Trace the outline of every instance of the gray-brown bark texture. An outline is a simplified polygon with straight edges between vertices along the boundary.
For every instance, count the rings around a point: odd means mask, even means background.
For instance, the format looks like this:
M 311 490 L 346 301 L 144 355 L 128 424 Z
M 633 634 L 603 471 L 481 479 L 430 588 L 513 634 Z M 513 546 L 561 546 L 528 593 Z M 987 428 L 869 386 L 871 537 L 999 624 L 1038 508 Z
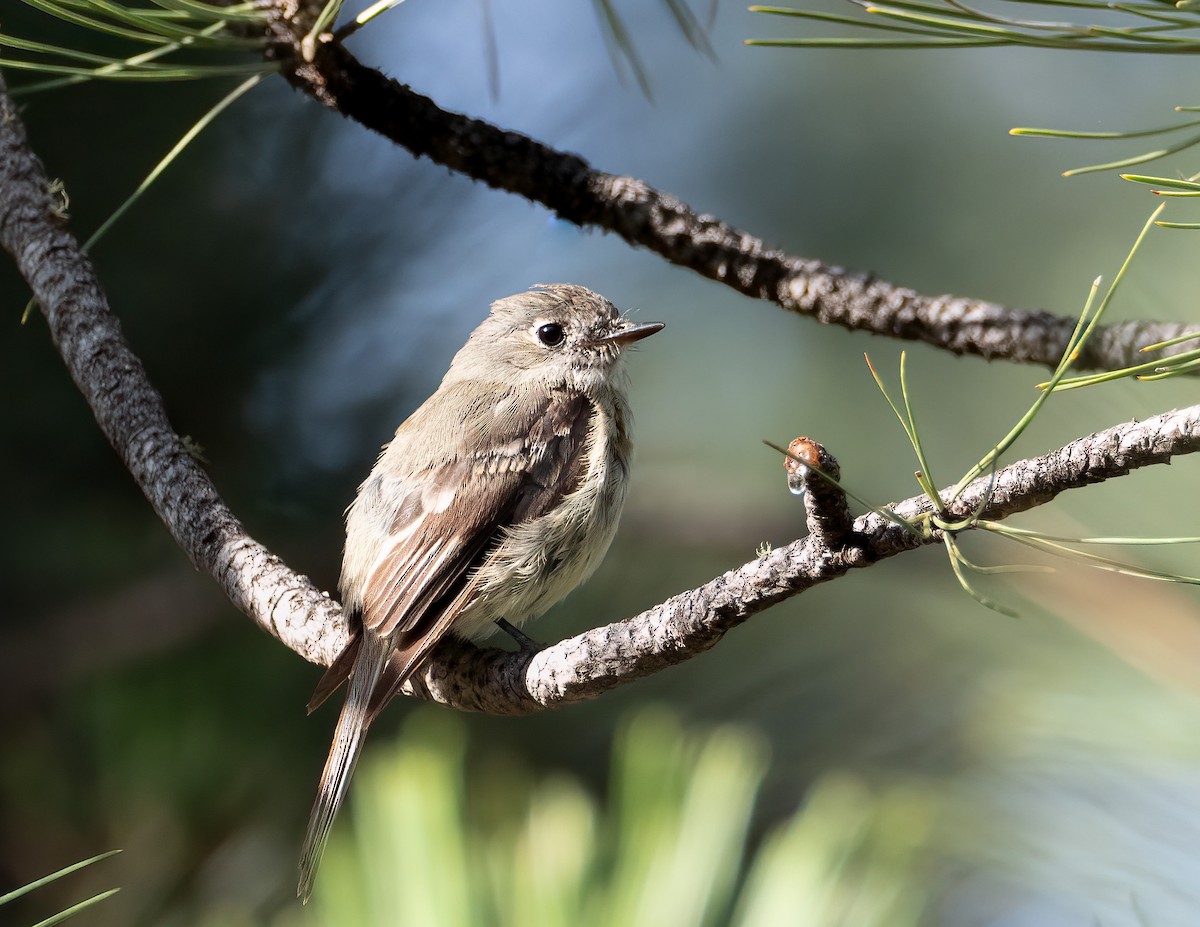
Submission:
M 339 607 L 303 577 L 292 572 L 280 559 L 250 537 L 171 427 L 161 399 L 124 338 L 90 262 L 67 227 L 43 167 L 27 145 L 24 130 L 0 76 L 0 243 L 13 257 L 44 313 L 52 339 L 99 425 L 154 508 L 196 567 L 217 579 L 232 602 L 264 628 L 306 658 L 321 663 L 330 663 L 346 640 Z
M 1074 330 L 1077 319 L 1045 312 L 1018 310 L 990 302 L 948 295 L 928 296 L 874 277 L 785 253 L 636 179 L 597 171 L 577 155 L 556 150 L 522 134 L 439 108 L 434 101 L 366 66 L 337 42 L 318 44 L 311 63 L 298 57 L 294 22 L 277 22 L 275 54 L 288 81 L 329 107 L 410 151 L 497 189 L 511 192 L 543 205 L 567 221 L 616 233 L 633 245 L 644 246 L 674 264 L 730 286 L 736 291 L 826 323 L 906 340 L 921 341 L 952 352 L 1056 367 Z M 1190 329 L 1181 323 L 1126 322 L 1099 327 L 1078 358 L 1077 368 L 1118 369 L 1154 358 L 1139 349 L 1183 335 Z

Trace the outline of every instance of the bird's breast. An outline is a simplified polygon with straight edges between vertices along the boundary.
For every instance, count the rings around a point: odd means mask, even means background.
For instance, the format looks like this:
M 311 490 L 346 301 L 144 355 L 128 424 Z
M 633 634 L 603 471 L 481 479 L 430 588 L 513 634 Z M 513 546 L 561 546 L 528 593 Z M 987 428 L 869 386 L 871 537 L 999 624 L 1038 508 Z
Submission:
M 479 595 L 455 624 L 455 632 L 464 637 L 483 637 L 493 632 L 495 619 L 503 617 L 515 625 L 542 614 L 590 576 L 602 560 L 614 536 L 626 495 L 631 451 L 623 402 L 595 403 L 587 437 L 581 449 L 586 465 L 576 488 L 547 513 L 506 530 L 504 539 L 478 571 Z

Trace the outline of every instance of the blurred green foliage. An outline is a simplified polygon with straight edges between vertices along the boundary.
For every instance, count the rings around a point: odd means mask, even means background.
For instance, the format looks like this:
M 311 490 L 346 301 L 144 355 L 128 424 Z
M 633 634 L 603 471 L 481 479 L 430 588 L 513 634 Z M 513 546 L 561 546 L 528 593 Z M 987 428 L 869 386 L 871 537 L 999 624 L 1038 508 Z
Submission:
M 765 743 L 745 729 L 731 727 L 698 733 L 684 730 L 676 716 L 660 710 L 640 709 L 618 730 L 607 802 L 601 806 L 582 784 L 569 775 L 533 776 L 524 765 L 491 755 L 468 763 L 465 728 L 441 712 L 418 712 L 409 720 L 402 737 L 363 768 L 353 798 L 353 823 L 331 847 L 310 910 L 282 915 L 276 927 L 364 927 L 402 923 L 447 927 L 494 925 L 673 927 L 767 927 L 786 923 L 855 927 L 905 927 L 919 923 L 922 889 L 909 876 L 931 831 L 929 800 L 907 788 L 876 797 L 854 776 L 833 776 L 815 788 L 804 808 L 748 845 L 752 806 L 767 765 Z

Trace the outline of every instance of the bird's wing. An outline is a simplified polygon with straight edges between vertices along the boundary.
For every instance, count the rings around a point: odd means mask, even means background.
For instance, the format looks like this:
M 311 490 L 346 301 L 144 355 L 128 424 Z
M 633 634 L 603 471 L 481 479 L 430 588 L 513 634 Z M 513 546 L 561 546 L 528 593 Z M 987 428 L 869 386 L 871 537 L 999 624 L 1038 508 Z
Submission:
M 499 432 L 491 431 L 487 447 L 446 464 L 423 489 L 419 499 L 406 499 L 391 529 L 391 537 L 369 571 L 362 592 L 364 628 L 382 637 L 407 637 L 427 624 L 435 605 L 446 602 L 503 537 L 505 529 L 547 513 L 578 485 L 587 463 L 582 452 L 591 416 L 591 403 L 579 394 L 551 394 L 544 403 Z
M 582 395 L 551 394 L 543 404 L 491 435 L 488 448 L 453 460 L 398 505 L 389 538 L 369 571 L 362 591 L 362 630 L 322 678 L 309 705 L 310 711 L 336 690 L 350 673 L 361 636 L 388 640 L 407 657 L 398 668 L 394 660 L 387 675 L 401 677 L 387 688 L 395 690 L 445 633 L 472 597 L 464 594 L 472 576 L 510 527 L 546 514 L 578 486 L 587 465 L 584 448 L 592 413 L 591 403 Z
M 362 747 L 365 732 L 379 711 L 446 633 L 473 595 L 473 575 L 510 526 L 533 519 L 553 508 L 578 485 L 586 468 L 585 448 L 592 412 L 590 403 L 580 395 L 552 395 L 524 419 L 489 433 L 489 448 L 446 464 L 418 496 L 415 492 L 398 506 L 389 541 L 368 573 L 362 597 L 362 628 L 318 684 L 310 710 L 349 678 L 348 693 L 318 787 L 301 852 L 298 894 L 308 901 L 318 864 Z

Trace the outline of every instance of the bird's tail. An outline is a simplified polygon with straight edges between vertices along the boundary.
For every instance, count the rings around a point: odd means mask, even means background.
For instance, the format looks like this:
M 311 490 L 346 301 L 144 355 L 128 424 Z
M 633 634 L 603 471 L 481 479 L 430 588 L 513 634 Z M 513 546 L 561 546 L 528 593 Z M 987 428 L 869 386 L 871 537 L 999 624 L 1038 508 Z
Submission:
M 385 665 L 389 648 L 382 642 L 364 640 L 360 644 L 353 668 L 350 673 L 346 701 L 340 715 L 310 816 L 301 852 L 299 871 L 298 896 L 306 903 L 311 894 L 318 866 L 335 817 L 345 797 L 369 725 L 371 697 Z

